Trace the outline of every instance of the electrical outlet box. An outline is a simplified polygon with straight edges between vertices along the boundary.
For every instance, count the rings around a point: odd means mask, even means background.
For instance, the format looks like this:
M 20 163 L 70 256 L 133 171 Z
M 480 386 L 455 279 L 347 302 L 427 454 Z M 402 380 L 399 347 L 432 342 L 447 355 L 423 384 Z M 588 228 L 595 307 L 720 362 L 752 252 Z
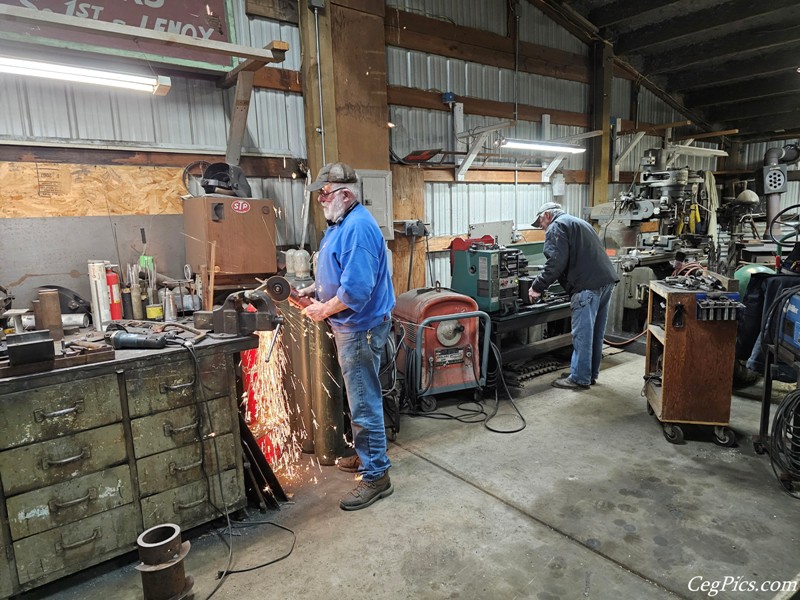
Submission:
M 318 9 L 323 10 L 325 7 L 325 0 L 308 0 L 308 5 L 310 9 Z
M 356 170 L 360 180 L 362 189 L 362 203 L 370 212 L 377 222 L 385 240 L 394 240 L 393 200 L 392 195 L 392 180 L 391 171 L 371 170 L 360 170 Z

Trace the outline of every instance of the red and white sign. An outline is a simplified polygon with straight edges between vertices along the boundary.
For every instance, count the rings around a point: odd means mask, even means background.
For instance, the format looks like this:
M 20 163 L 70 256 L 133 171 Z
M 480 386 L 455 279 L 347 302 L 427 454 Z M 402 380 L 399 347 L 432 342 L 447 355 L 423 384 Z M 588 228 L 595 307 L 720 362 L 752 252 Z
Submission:
M 188 36 L 198 40 L 229 42 L 229 29 L 225 0 L 108 0 L 0 0 L 2 4 L 93 20 L 138 27 L 158 32 L 173 33 Z M 71 47 L 87 45 L 98 47 L 110 47 L 139 55 L 146 53 L 152 60 L 182 64 L 187 61 L 216 66 L 231 66 L 231 58 L 217 54 L 205 53 L 200 50 L 167 46 L 146 41 L 113 39 L 97 34 L 85 32 L 78 33 L 44 25 L 22 25 L 13 22 L 0 24 L 0 32 L 3 38 L 23 37 L 26 42 L 35 42 L 59 46 L 53 40 L 64 40 Z
M 231 207 L 234 212 L 242 214 L 249 212 L 251 207 L 250 203 L 245 200 L 236 200 L 232 202 Z

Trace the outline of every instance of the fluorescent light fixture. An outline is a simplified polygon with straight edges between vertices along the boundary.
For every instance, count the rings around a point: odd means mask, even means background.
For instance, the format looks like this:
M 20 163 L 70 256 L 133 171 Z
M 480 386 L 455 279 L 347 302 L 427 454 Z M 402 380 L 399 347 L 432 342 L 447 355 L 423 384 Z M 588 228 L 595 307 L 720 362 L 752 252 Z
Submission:
M 676 152 L 684 155 L 691 156 L 710 157 L 708 156 L 723 157 L 727 157 L 728 153 L 724 150 L 711 148 L 700 147 L 688 145 L 670 144 L 666 148 L 671 152 Z
M 103 71 L 6 57 L 0 56 L 0 73 L 47 78 L 65 81 L 94 84 L 147 92 L 154 95 L 163 96 L 167 94 L 171 86 L 170 78 L 161 76 L 142 76 Z
M 502 148 L 528 150 L 545 152 L 562 153 L 577 154 L 585 152 L 587 148 L 574 144 L 560 143 L 541 141 L 537 141 L 505 138 L 501 137 L 497 142 L 497 145 Z

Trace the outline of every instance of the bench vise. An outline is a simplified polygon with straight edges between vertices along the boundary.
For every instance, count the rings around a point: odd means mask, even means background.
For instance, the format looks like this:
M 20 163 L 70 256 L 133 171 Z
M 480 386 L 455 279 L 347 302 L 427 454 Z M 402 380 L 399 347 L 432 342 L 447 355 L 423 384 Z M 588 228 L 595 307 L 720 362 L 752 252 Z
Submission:
M 229 295 L 221 306 L 215 308 L 211 311 L 195 311 L 194 316 L 194 325 L 199 329 L 211 329 L 215 332 L 240 336 L 246 336 L 258 331 L 273 331 L 283 323 L 283 317 L 277 314 L 274 303 L 267 293 L 259 290 L 242 290 Z

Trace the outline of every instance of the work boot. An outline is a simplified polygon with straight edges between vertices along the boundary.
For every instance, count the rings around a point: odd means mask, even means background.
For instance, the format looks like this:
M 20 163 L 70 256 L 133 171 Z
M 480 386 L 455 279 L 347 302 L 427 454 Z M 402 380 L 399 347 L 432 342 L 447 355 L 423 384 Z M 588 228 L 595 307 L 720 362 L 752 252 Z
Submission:
M 556 388 L 565 389 L 582 390 L 590 388 L 590 385 L 580 384 L 574 381 L 571 378 L 567 377 L 565 378 L 560 378 L 553 381 L 551 385 Z
M 387 471 L 382 477 L 374 481 L 361 480 L 356 488 L 352 491 L 340 501 L 340 508 L 349 511 L 362 509 L 369 506 L 379 499 L 386 497 L 392 494 L 393 488 Z
M 350 473 L 354 473 L 358 472 L 361 463 L 358 455 L 356 454 L 351 456 L 340 458 L 337 461 L 336 465 L 339 470 Z
M 561 373 L 559 377 L 561 379 L 566 379 L 570 377 L 570 372 L 564 372 L 566 373 Z M 597 383 L 596 379 L 592 379 L 590 385 L 594 385 Z

